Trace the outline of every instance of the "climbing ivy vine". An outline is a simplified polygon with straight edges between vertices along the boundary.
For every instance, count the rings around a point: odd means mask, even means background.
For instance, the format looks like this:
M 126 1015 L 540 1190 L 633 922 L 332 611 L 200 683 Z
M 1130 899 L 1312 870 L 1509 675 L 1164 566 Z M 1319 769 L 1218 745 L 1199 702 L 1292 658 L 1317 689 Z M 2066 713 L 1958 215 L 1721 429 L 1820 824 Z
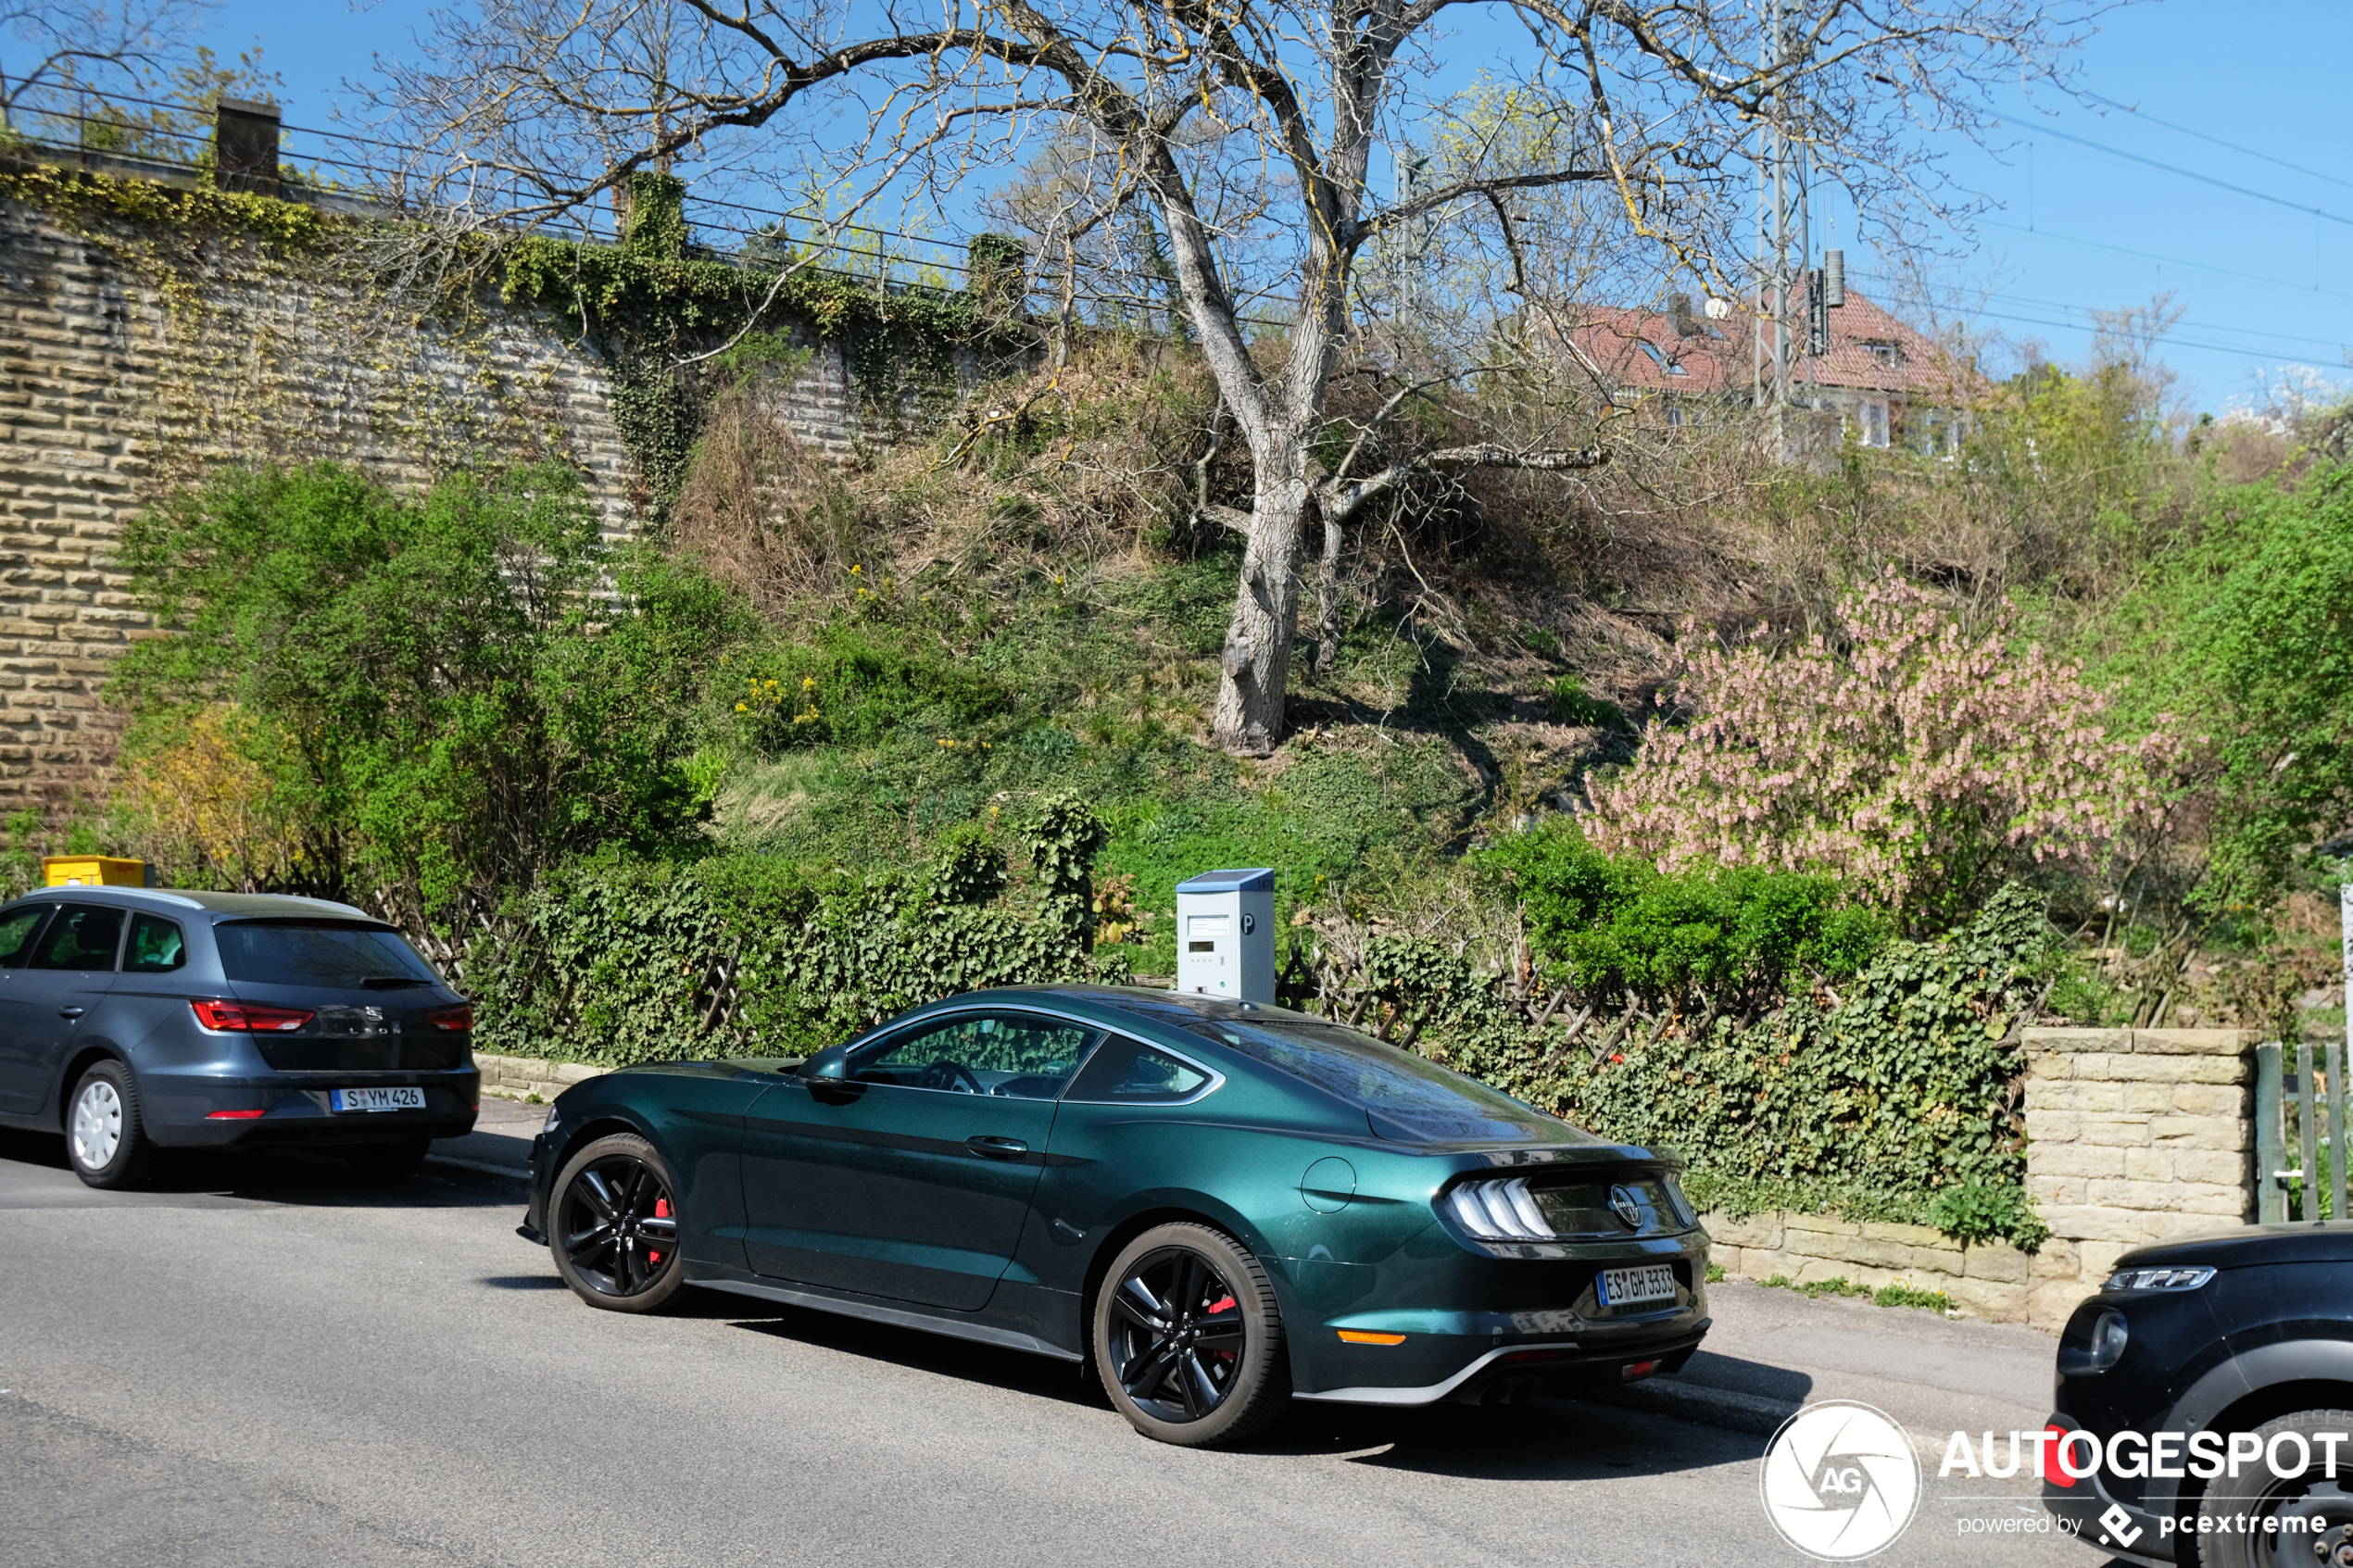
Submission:
M 795 317 L 810 322 L 819 337 L 839 344 L 852 379 L 869 409 L 895 418 L 907 397 L 939 402 L 954 393 L 956 347 L 1008 335 L 970 291 L 919 287 L 896 289 L 819 268 L 743 267 L 692 250 L 683 214 L 685 182 L 665 174 L 633 175 L 629 215 L 618 242 L 609 245 L 532 235 L 514 244 L 504 255 L 503 297 L 548 308 L 580 327 L 613 365 L 613 407 L 620 431 L 645 479 L 647 509 L 659 520 L 677 495 L 691 458 L 699 407 L 712 379 L 736 370 L 742 357 L 704 361 L 711 369 L 681 363 L 736 340 L 768 340 Z M 1019 262 L 1019 249 L 987 253 L 991 275 Z

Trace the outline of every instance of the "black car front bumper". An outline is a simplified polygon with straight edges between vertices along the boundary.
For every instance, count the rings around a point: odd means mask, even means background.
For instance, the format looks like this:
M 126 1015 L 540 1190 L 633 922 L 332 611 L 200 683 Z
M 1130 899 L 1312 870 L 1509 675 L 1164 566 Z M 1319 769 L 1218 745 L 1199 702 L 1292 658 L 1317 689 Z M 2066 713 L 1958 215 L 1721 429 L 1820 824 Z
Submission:
M 2070 1526 L 2078 1539 L 2127 1561 L 2155 1564 L 2176 1564 L 2175 1542 L 2184 1526 L 2193 1537 L 2197 1527 L 2196 1510 L 2191 1509 L 2185 1521 L 2177 1518 L 2168 1530 L 2165 1518 L 2134 1502 L 2125 1502 L 2108 1493 L 2098 1474 L 2079 1478 L 2066 1477 L 2046 1459 L 2042 1491 L 2046 1510 Z M 2061 1414 L 2051 1415 L 2045 1428 L 2066 1432 L 2079 1429 L 2079 1424 Z

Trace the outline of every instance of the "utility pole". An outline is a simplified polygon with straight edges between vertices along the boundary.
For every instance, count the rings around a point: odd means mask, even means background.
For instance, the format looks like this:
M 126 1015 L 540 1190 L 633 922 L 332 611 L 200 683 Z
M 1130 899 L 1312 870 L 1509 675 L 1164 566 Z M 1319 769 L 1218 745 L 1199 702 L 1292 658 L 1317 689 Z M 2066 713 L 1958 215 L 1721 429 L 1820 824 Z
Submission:
M 1784 81 L 1772 94 L 1772 109 L 1761 132 L 1759 247 L 1763 293 L 1755 329 L 1756 401 L 1782 410 L 1789 406 L 1796 359 L 1808 351 L 1813 334 L 1809 325 L 1802 337 L 1793 331 L 1793 295 L 1810 284 L 1809 154 L 1803 141 L 1792 139 L 1788 123 L 1789 90 Z M 1797 56 L 1801 0 L 1760 0 L 1765 19 L 1761 62 L 1768 70 L 1784 70 Z M 1800 305 L 1809 323 L 1814 314 L 1809 303 Z

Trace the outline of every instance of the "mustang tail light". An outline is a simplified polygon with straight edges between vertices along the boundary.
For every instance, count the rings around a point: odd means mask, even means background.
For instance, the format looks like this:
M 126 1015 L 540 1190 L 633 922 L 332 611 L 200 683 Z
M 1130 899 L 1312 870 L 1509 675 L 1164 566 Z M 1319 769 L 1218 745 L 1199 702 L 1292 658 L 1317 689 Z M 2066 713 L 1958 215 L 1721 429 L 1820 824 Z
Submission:
M 426 1014 L 426 1021 L 436 1029 L 451 1032 L 469 1032 L 472 1025 L 472 1013 L 470 1004 L 438 1010 Z
M 1470 1182 L 1456 1187 L 1440 1200 L 1457 1223 L 1472 1236 L 1490 1240 L 1554 1240 L 1555 1232 L 1540 1210 L 1524 1177 L 1504 1180 Z
M 226 1032 L 290 1032 L 301 1029 L 316 1016 L 309 1010 L 268 1007 L 251 1003 L 216 999 L 195 999 L 190 1005 L 199 1022 L 208 1030 Z

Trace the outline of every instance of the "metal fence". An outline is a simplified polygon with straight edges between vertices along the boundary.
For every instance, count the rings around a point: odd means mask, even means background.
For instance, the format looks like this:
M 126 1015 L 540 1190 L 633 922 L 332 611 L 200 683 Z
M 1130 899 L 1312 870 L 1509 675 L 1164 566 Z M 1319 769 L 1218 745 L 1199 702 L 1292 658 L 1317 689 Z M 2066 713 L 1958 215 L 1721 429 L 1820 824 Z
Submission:
M 2293 1047 L 2295 1072 L 2286 1071 L 2289 1048 L 2279 1043 L 2264 1043 L 2256 1048 L 2255 1101 L 2255 1171 L 2259 1223 L 2320 1222 L 2347 1215 L 2346 1115 L 2345 1042 L 2331 1040 L 2317 1075 L 2313 1043 L 2301 1039 Z
M 220 182 L 357 216 L 395 217 L 460 208 L 562 238 L 609 242 L 617 238 L 623 214 L 615 197 L 568 206 L 559 213 L 532 213 L 570 181 L 549 173 L 467 166 L 446 153 L 343 130 L 285 123 L 273 106 L 223 103 L 204 107 L 71 89 L 51 89 L 19 96 L 0 138 L 7 154 L 56 166 L 187 186 Z M 961 289 L 968 279 L 973 233 L 919 233 L 866 224 L 839 223 L 696 192 L 690 185 L 685 204 L 690 255 L 763 270 L 805 258 L 832 275 L 867 282 L 882 292 Z M 1028 312 L 1050 319 L 1067 311 L 1089 326 L 1126 325 L 1165 334 L 1179 330 L 1173 280 L 1130 280 L 1116 269 L 1083 262 L 1076 275 L 1033 257 L 1027 270 Z M 229 179 L 225 138 L 257 123 L 274 128 L 277 157 L 265 180 Z M 1244 316 L 1254 324 L 1280 326 L 1277 317 Z M 443 172 L 431 180 L 418 173 L 436 167 Z

